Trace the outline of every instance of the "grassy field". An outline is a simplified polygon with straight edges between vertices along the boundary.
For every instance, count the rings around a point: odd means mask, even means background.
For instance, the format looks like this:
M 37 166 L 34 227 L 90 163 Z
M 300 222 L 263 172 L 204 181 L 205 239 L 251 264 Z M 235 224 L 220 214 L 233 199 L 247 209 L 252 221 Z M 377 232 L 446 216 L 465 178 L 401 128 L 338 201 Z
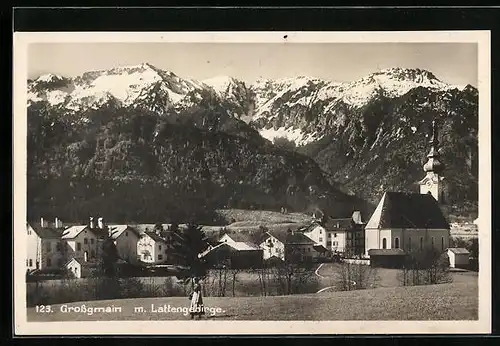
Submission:
M 283 214 L 279 212 L 272 211 L 258 210 L 230 209 L 223 209 L 215 211 L 229 223 L 240 222 L 253 222 L 257 224 L 267 223 L 271 224 L 286 223 L 296 223 L 311 222 L 311 216 L 301 213 L 289 213 Z
M 216 320 L 474 320 L 478 318 L 478 298 L 477 283 L 456 283 L 426 286 L 380 288 L 367 290 L 343 292 L 328 292 L 316 294 L 270 297 L 205 297 L 204 302 L 207 309 L 204 319 Z M 184 320 L 189 318 L 181 310 L 188 307 L 189 302 L 186 297 L 167 297 L 163 298 L 149 298 L 100 301 L 51 306 L 52 313 L 37 313 L 33 307 L 27 310 L 28 321 L 85 321 L 108 320 Z M 100 312 L 88 313 L 89 308 L 110 306 L 121 307 L 121 312 L 108 313 Z M 84 304 L 88 308 L 86 313 L 73 311 L 67 312 L 61 311 L 61 306 L 80 307 Z M 153 311 L 152 307 L 164 307 L 165 312 Z M 135 311 L 135 307 L 144 307 L 144 312 Z M 172 308 L 179 310 L 172 312 Z
M 395 269 L 380 268 L 376 268 L 374 274 L 376 278 L 372 284 L 371 288 L 396 287 L 401 286 L 398 277 L 399 270 Z M 340 264 L 324 263 L 317 272 L 321 276 L 320 283 L 321 288 L 335 285 L 335 276 Z M 464 272 L 452 272 L 451 274 L 454 283 L 463 283 L 477 285 L 478 276 L 477 272 L 466 271 Z

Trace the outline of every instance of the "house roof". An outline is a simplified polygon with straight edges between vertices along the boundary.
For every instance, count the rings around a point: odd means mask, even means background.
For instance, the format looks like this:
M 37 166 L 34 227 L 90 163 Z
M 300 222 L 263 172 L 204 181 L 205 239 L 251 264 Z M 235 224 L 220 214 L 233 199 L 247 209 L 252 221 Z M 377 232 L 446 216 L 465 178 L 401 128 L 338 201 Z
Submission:
M 250 234 L 241 232 L 235 232 L 233 233 L 227 233 L 223 235 L 230 237 L 234 242 L 245 242 L 252 243 L 253 241 L 253 240 Z
M 221 243 L 214 247 L 206 250 L 202 252 L 198 255 L 199 258 L 204 257 L 220 249 L 225 248 L 231 250 L 229 251 L 234 251 L 235 249 L 232 245 L 232 244 L 227 243 L 223 242 L 225 243 Z
M 409 229 L 413 228 L 422 229 L 449 229 L 449 225 L 442 212 L 437 202 L 432 195 L 428 194 L 397 192 L 386 192 L 383 196 L 369 221 L 366 226 L 366 229 L 383 228 L 402 228 Z
M 284 244 L 316 244 L 313 240 L 306 236 L 302 233 L 297 231 L 293 232 L 291 232 L 279 230 L 280 231 L 268 231 L 267 233 L 272 236 L 274 237 Z
M 134 228 L 128 225 L 108 225 L 110 231 L 111 239 L 115 240 L 119 238 L 127 229 L 137 235 L 141 234 Z
M 233 246 L 238 250 L 243 251 L 257 250 L 261 250 L 261 248 L 255 244 L 251 242 L 236 242 L 232 244 L 229 244 Z
M 164 239 L 158 235 L 154 232 L 147 231 L 149 232 L 144 232 L 144 234 L 145 234 L 151 238 L 156 242 L 166 242 L 165 239 Z
M 83 258 L 78 258 L 74 257 L 67 261 L 65 265 L 66 267 L 70 262 L 75 261 L 81 265 L 83 267 L 96 267 L 98 266 L 98 262 L 94 260 L 89 261 L 85 262 Z
M 401 249 L 371 249 L 369 250 L 368 251 L 368 255 L 373 256 L 386 256 L 388 255 L 393 256 L 402 255 L 406 255 L 406 253 Z
M 27 224 L 27 227 L 31 227 L 33 230 L 40 238 L 45 239 L 57 239 L 61 238 L 62 233 L 62 229 L 58 229 L 51 227 L 45 227 L 43 228 L 39 226 L 41 225 L 33 224 L 34 225 Z
M 323 224 L 323 227 L 328 230 L 344 230 L 351 229 L 355 225 L 353 219 L 351 218 L 332 218 L 328 217 Z
M 467 255 L 471 253 L 466 249 L 464 248 L 449 248 L 447 249 L 455 254 L 467 254 Z
M 64 230 L 63 234 L 62 235 L 62 239 L 70 239 L 74 238 L 80 234 L 83 230 L 88 228 L 90 231 L 90 228 L 86 225 L 79 225 L 75 226 L 72 226 Z
M 303 232 L 309 232 L 313 231 L 316 227 L 323 227 L 323 225 L 319 222 L 317 221 L 313 221 L 311 224 L 300 228 L 299 229 L 298 231 Z
M 330 250 L 328 249 L 324 246 L 320 244 L 315 244 L 314 246 L 313 244 L 313 248 L 317 251 L 322 253 L 327 252 Z

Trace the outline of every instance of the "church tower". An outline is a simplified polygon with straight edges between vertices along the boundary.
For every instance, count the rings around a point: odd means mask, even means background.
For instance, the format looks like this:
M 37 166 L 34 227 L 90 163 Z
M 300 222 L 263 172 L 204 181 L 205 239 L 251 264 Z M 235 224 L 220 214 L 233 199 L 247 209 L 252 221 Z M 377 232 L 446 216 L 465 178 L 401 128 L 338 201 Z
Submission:
M 427 156 L 428 160 L 424 165 L 422 169 L 426 172 L 426 176 L 419 182 L 420 188 L 420 193 L 424 194 L 429 193 L 441 204 L 445 202 L 445 184 L 444 177 L 440 175 L 444 171 L 444 166 L 440 159 L 440 155 L 438 152 L 439 146 L 437 125 L 435 120 L 432 121 L 432 134 L 429 143 L 431 147 Z

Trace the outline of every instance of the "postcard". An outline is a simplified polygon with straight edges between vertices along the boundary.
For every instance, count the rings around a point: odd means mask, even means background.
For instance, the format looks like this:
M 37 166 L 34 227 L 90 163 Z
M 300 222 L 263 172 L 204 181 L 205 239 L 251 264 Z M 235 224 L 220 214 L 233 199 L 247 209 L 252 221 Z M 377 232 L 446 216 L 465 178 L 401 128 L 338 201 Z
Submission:
M 396 334 L 490 333 L 491 325 L 491 256 L 490 31 L 484 31 L 375 32 L 14 32 L 14 295 L 15 333 L 19 335 L 73 335 Z

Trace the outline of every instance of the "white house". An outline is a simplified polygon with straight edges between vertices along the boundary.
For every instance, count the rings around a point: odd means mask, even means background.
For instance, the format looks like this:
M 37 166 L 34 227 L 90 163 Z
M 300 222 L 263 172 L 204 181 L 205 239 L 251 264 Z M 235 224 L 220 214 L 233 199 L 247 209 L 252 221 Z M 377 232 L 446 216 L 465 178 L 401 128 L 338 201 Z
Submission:
M 98 240 L 98 236 L 95 231 L 91 229 L 89 225 L 79 225 L 77 226 L 72 226 L 64 230 L 61 238 L 66 244 L 66 250 L 67 258 L 71 258 L 82 259 L 86 257 L 90 260 L 96 259 L 98 256 L 99 247 Z
M 343 218 L 334 218 L 323 216 L 321 220 L 316 220 L 309 226 L 303 230 L 305 235 L 314 241 L 316 244 L 321 245 L 333 253 L 342 253 L 346 255 L 361 255 L 364 250 L 364 224 L 361 219 L 361 215 L 359 211 L 354 211 L 351 217 Z
M 331 233 L 329 238 L 328 232 L 320 222 L 316 221 L 309 226 L 303 230 L 303 234 L 308 237 L 316 243 L 321 245 L 329 249 L 331 249 L 332 246 Z
M 68 272 L 72 274 L 73 277 L 78 278 L 82 278 L 87 277 L 93 272 L 91 271 L 96 270 L 98 265 L 96 261 L 85 261 L 85 259 L 71 258 L 64 266 Z
M 467 249 L 463 248 L 448 248 L 446 252 L 448 256 L 450 265 L 451 268 L 455 268 L 466 267 L 469 263 L 469 259 L 470 253 Z
M 274 231 L 267 231 L 263 240 L 258 246 L 263 249 L 263 256 L 264 260 L 275 257 L 285 260 L 291 255 L 298 255 L 303 261 L 312 260 L 321 256 L 322 252 L 317 251 L 315 247 L 316 243 L 311 239 L 303 234 L 302 232 L 290 230 L 288 231 Z
M 60 228 L 48 227 L 42 218 L 40 225 L 34 224 L 26 224 L 27 240 L 27 249 L 26 264 L 27 270 L 40 270 L 61 268 L 64 263 L 64 247 L 61 238 L 62 231 Z
M 141 234 L 141 235 L 137 243 L 137 252 L 140 261 L 145 263 L 152 264 L 158 264 L 167 262 L 168 258 L 168 254 L 169 250 L 167 242 L 156 233 L 147 231 Z
M 268 232 L 267 231 L 263 241 L 258 246 L 263 249 L 263 259 L 266 260 L 270 258 L 275 257 L 279 258 L 283 260 L 285 259 L 285 246 L 284 242 L 274 235 Z
M 139 232 L 134 228 L 128 225 L 108 225 L 108 228 L 110 237 L 114 242 L 116 246 L 118 254 L 121 259 L 126 261 L 130 263 L 136 263 L 138 260 L 138 242 L 140 238 Z

